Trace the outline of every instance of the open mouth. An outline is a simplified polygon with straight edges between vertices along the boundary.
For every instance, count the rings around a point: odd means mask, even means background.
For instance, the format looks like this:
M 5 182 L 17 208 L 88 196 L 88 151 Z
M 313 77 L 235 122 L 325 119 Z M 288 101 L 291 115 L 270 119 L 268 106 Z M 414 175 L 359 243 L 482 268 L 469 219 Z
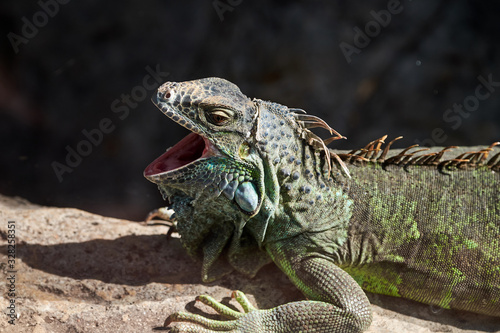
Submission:
M 191 133 L 185 137 L 174 146 L 169 149 L 163 154 L 156 159 L 145 169 L 144 176 L 147 177 L 169 172 L 179 169 L 197 160 L 210 156 L 215 155 L 215 147 L 205 138 L 195 133 Z
M 159 109 L 163 113 L 169 118 L 178 124 L 192 132 L 148 165 L 144 171 L 144 176 L 153 182 L 158 181 L 166 181 L 164 176 L 168 177 L 194 163 L 207 158 L 215 156 L 223 156 L 212 142 L 205 136 L 204 132 L 197 124 L 197 123 L 185 115 L 177 107 L 179 103 L 186 102 L 181 96 L 175 92 L 176 83 L 167 82 L 158 89 L 157 95 L 153 102 Z

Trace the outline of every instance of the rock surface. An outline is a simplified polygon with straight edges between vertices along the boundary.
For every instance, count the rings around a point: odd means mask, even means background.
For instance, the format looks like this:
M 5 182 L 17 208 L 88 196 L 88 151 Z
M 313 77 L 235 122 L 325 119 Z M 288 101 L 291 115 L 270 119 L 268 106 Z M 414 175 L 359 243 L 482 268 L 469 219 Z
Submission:
M 163 225 L 144 226 L 134 222 L 105 217 L 70 208 L 57 208 L 38 206 L 19 198 L 0 196 L 0 254 L 1 258 L 0 303 L 2 314 L 0 321 L 0 332 L 148 332 L 161 326 L 169 313 L 181 310 L 214 313 L 198 304 L 194 305 L 194 297 L 199 294 L 209 294 L 220 300 L 228 301 L 232 289 L 240 289 L 248 294 L 252 302 L 263 309 L 285 302 L 301 299 L 301 295 L 278 269 L 272 265 L 266 266 L 253 280 L 235 273 L 213 284 L 201 284 L 200 265 L 191 261 L 183 250 L 178 238 L 166 239 L 167 227 Z M 500 319 L 459 312 L 431 309 L 427 306 L 413 302 L 370 294 L 374 312 L 374 323 L 368 332 L 500 332 Z M 6 279 L 15 274 L 15 303 L 17 315 L 14 326 L 8 323 L 9 317 L 5 315 L 11 298 L 8 294 L 10 283 Z M 9 221 L 15 221 L 15 226 L 16 256 L 14 266 L 10 269 L 7 255 L 9 235 Z

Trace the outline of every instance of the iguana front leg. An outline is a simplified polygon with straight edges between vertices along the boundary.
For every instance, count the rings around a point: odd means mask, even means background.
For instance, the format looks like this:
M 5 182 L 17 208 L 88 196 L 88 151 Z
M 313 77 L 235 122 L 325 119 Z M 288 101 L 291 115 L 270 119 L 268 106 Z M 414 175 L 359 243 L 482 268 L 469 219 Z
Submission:
M 372 319 L 371 307 L 366 295 L 361 288 L 349 274 L 340 268 L 328 257 L 309 249 L 295 237 L 267 246 L 267 249 L 273 260 L 280 268 L 307 297 L 310 301 L 303 302 L 302 323 L 308 329 L 304 329 L 296 325 L 296 329 L 288 332 L 362 332 L 370 326 Z M 289 310 L 285 310 L 286 317 L 293 317 L 294 313 Z
M 293 332 L 329 332 L 334 333 L 343 332 L 348 333 L 361 332 L 368 328 L 371 322 L 371 310 L 369 302 L 365 294 L 356 282 L 344 271 L 337 266 L 328 258 L 315 253 L 299 254 L 297 248 L 288 244 L 279 243 L 268 247 L 268 251 L 278 265 L 291 279 L 294 283 L 310 300 L 287 303 L 268 310 L 258 310 L 251 306 L 241 292 L 237 292 L 236 298 L 243 307 L 246 313 L 235 312 L 205 295 L 197 299 L 212 307 L 218 312 L 234 319 L 227 321 L 220 321 L 210 320 L 200 316 L 186 313 L 179 313 L 171 315 L 166 321 L 167 325 L 173 322 L 191 322 L 175 328 L 172 332 L 202 332 L 209 333 L 222 331 L 236 333 Z

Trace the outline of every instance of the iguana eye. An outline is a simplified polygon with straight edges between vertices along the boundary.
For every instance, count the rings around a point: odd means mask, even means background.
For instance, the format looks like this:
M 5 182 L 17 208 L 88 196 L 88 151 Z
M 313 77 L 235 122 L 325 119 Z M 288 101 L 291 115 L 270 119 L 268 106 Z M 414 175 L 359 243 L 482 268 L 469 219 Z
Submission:
M 216 125 L 222 126 L 229 122 L 232 116 L 232 114 L 230 111 L 222 109 L 214 109 L 207 112 L 207 120 Z

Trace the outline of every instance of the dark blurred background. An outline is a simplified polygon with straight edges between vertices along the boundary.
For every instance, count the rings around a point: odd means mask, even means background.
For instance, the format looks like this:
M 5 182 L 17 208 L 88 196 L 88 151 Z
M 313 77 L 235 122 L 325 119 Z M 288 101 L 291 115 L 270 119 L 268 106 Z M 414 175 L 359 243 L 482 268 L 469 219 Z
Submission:
M 487 145 L 500 139 L 500 4 L 495 1 L 452 0 L 274 1 L 227 0 L 171 1 L 149 0 L 137 1 L 57 0 L 25 1 L 3 0 L 0 4 L 0 23 L 2 30 L 0 64 L 0 194 L 25 197 L 38 204 L 80 208 L 104 215 L 140 220 L 152 209 L 163 204 L 155 186 L 142 177 L 143 168 L 188 132 L 162 115 L 149 100 L 160 81 L 181 81 L 210 76 L 223 77 L 237 84 L 246 95 L 304 109 L 323 118 L 349 140 L 332 144 L 332 148 L 356 148 L 385 134 L 405 137 L 396 147 L 417 143 L 443 145 Z M 69 153 L 78 149 L 86 155 L 79 158 Z

